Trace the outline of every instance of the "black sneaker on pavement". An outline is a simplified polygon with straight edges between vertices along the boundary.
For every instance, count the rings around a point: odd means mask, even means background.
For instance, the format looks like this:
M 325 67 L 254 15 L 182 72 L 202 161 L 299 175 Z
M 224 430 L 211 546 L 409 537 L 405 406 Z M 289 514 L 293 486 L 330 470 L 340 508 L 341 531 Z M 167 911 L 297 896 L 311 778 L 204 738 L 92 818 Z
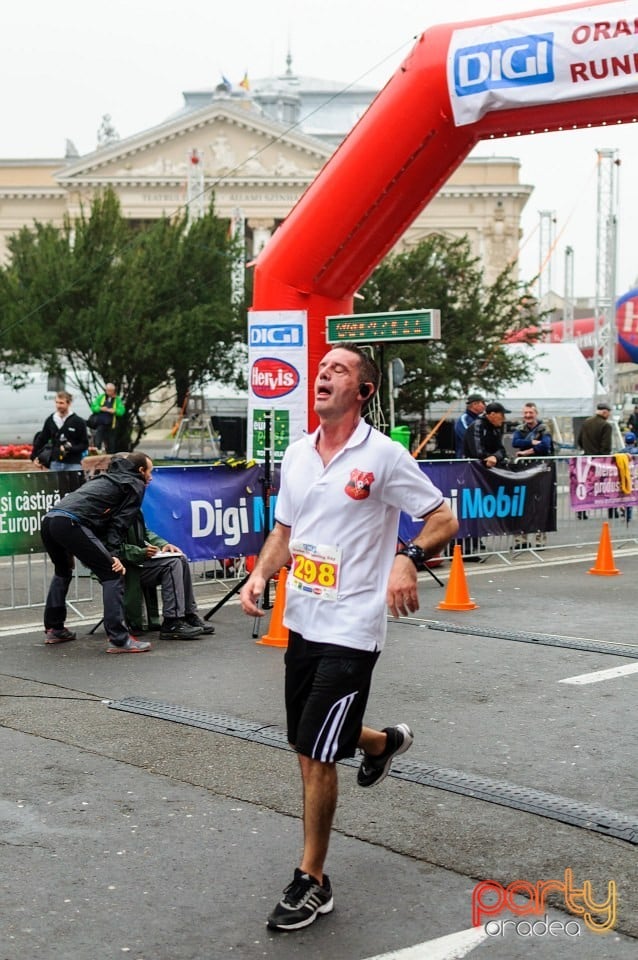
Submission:
M 270 915 L 267 922 L 268 928 L 275 930 L 296 930 L 310 925 L 316 918 L 318 914 L 325 914 L 331 912 L 334 906 L 331 887 L 328 876 L 324 874 L 322 885 L 313 877 L 296 867 L 293 880 L 283 891 L 283 896 Z
M 141 641 L 130 635 L 123 645 L 117 645 L 111 642 L 107 648 L 106 652 L 110 654 L 141 653 L 147 652 L 151 650 L 151 643 L 146 641 Z
M 368 787 L 378 784 L 388 775 L 394 757 L 407 751 L 412 744 L 414 739 L 413 733 L 407 724 L 401 723 L 394 727 L 384 728 L 382 732 L 387 733 L 387 743 L 386 748 L 382 754 L 375 756 L 364 752 L 357 776 L 357 782 L 359 786 Z
M 71 641 L 76 639 L 76 634 L 64 627 L 62 628 L 49 628 L 45 630 L 45 644 L 56 644 Z
M 192 626 L 182 619 L 170 621 L 164 621 L 160 628 L 159 636 L 161 640 L 192 640 L 202 635 L 202 630 L 198 627 Z
M 201 634 L 210 635 L 215 634 L 215 627 L 206 621 L 197 614 L 195 613 L 185 615 L 185 620 L 188 625 L 198 627 Z

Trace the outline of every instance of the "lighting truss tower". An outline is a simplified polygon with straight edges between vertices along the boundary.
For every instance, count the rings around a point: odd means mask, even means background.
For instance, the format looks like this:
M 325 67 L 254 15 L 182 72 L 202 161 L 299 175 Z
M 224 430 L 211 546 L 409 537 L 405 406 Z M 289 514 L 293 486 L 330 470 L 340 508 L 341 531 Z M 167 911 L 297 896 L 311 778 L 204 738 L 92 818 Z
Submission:
M 205 201 L 204 174 L 203 165 L 198 151 L 194 149 L 190 152 L 188 161 L 187 190 L 186 204 L 188 220 L 191 222 L 204 216 L 205 212 Z
M 555 211 L 544 210 L 539 212 L 540 220 L 539 260 L 538 297 L 540 309 L 545 310 L 550 308 L 551 276 L 551 263 L 554 244 L 554 235 L 556 220 Z M 544 321 L 543 327 L 548 326 Z
M 595 317 L 594 367 L 595 379 L 594 409 L 601 390 L 606 398 L 613 402 L 615 390 L 615 356 L 616 336 L 615 321 L 618 173 L 620 162 L 617 149 L 603 148 L 596 150 L 598 157 L 597 197 L 597 219 Z
M 235 207 L 231 221 L 231 233 L 233 237 L 237 242 L 238 249 L 236 258 L 233 261 L 231 272 L 231 296 L 233 303 L 241 303 L 245 295 L 245 273 L 246 267 L 245 246 L 246 240 L 245 219 L 243 210 Z
M 574 342 L 574 254 L 572 246 L 566 246 L 565 251 L 564 276 L 564 301 L 563 324 L 563 342 Z

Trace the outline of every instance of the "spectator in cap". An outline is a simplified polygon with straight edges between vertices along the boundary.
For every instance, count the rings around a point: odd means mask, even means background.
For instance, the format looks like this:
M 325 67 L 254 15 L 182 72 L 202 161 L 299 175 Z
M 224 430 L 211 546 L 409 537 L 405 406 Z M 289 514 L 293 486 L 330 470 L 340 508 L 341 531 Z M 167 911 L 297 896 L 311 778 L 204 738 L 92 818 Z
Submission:
M 504 463 L 507 455 L 503 443 L 503 428 L 505 421 L 505 414 L 511 412 L 499 402 L 490 402 L 485 408 L 485 413 L 476 419 L 467 429 L 464 436 L 464 457 L 481 460 L 486 467 L 490 468 Z
M 611 406 L 606 402 L 599 402 L 595 414 L 585 420 L 581 426 L 577 439 L 577 446 L 581 448 L 584 454 L 592 456 L 609 456 L 612 452 L 612 425 L 608 422 L 611 414 Z M 587 519 L 587 513 L 583 511 L 577 511 L 577 519 Z M 610 516 L 615 516 L 614 508 L 610 508 Z
M 584 421 L 580 429 L 577 439 L 577 444 L 586 455 L 601 456 L 609 456 L 612 452 L 612 425 L 608 422 L 613 408 L 606 402 L 599 402 L 595 414 Z
M 466 411 L 455 421 L 455 442 L 456 458 L 462 458 L 465 456 L 464 451 L 464 436 L 467 429 L 485 410 L 485 401 L 482 395 L 476 393 L 472 393 L 467 397 L 466 404 Z

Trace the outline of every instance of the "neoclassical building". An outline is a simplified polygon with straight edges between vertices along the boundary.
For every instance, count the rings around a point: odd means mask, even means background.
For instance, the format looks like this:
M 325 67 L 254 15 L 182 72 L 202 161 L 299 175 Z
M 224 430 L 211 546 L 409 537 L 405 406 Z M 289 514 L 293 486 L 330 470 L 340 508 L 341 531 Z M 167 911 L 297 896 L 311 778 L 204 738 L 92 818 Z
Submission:
M 280 76 L 252 82 L 249 90 L 224 83 L 212 90 L 185 91 L 183 109 L 162 123 L 121 140 L 105 118 L 97 149 L 81 157 L 69 140 L 65 158 L 0 160 L 0 259 L 6 258 L 6 239 L 21 227 L 37 221 L 61 224 L 66 214 L 72 218 L 88 206 L 95 191 L 110 186 L 117 192 L 125 217 L 137 222 L 172 214 L 188 205 L 195 216 L 202 203 L 202 182 L 206 199 L 214 192 L 216 214 L 227 219 L 245 236 L 247 259 L 255 257 L 377 93 L 374 89 L 354 86 L 343 92 L 338 84 L 295 75 L 289 58 L 286 71 Z M 469 236 L 474 253 L 482 259 L 488 283 L 516 256 L 520 237 L 520 215 L 533 187 L 519 183 L 520 161 L 511 157 L 467 158 L 403 236 L 397 249 L 407 249 L 432 232 Z

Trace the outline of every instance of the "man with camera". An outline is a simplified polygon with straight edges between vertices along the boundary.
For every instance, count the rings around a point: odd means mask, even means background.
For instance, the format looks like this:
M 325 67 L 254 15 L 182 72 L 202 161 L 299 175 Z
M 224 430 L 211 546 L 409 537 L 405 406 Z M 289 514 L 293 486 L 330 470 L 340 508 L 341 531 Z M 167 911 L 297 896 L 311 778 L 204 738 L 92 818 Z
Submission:
M 81 417 L 71 411 L 72 395 L 65 391 L 59 391 L 55 398 L 55 411 L 45 420 L 42 430 L 35 436 L 31 459 L 40 465 L 55 471 L 81 471 L 81 461 L 88 448 L 88 437 L 86 423 Z
M 522 417 L 523 423 L 513 432 L 512 443 L 518 465 L 525 465 L 525 458 L 529 458 L 530 466 L 534 458 L 553 456 L 554 452 L 553 440 L 546 424 L 541 420 L 535 403 L 529 401 L 523 405 Z M 515 539 L 515 549 L 529 549 L 528 532 L 523 531 Z M 538 530 L 534 532 L 536 549 L 541 549 L 545 547 L 547 540 L 546 532 Z
M 516 458 L 527 457 L 552 456 L 554 451 L 552 438 L 547 426 L 539 417 L 536 405 L 532 401 L 524 404 L 522 415 L 523 422 L 514 432 L 512 439 L 512 445 L 516 453 Z

